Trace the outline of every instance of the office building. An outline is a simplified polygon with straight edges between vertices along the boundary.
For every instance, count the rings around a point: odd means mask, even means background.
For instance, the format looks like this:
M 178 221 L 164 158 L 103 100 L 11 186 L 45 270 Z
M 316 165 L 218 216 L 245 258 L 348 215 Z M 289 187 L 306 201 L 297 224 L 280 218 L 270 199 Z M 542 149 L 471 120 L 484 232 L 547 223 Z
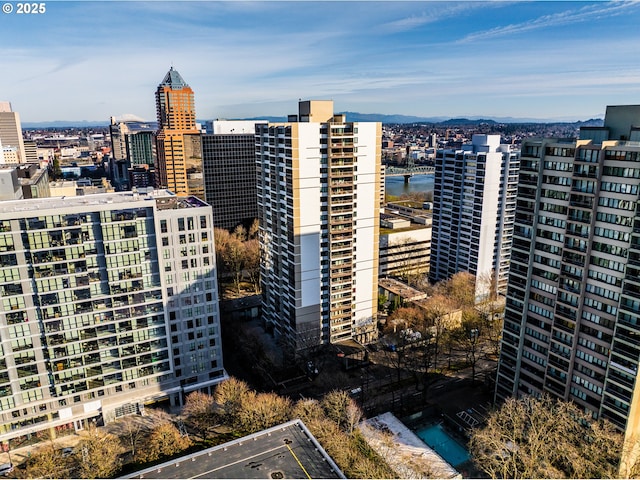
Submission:
M 156 172 L 158 187 L 166 188 L 180 196 L 187 195 L 195 195 L 204 200 L 204 187 L 202 173 L 202 155 L 200 130 L 197 128 L 194 98 L 194 92 L 175 69 L 171 67 L 156 90 L 156 103 L 158 128 L 156 140 L 157 150 L 157 163 Z
M 12 111 L 10 102 L 4 101 L 0 103 L 0 140 L 3 146 L 14 149 L 17 157 L 17 163 L 21 163 L 27 161 L 19 113 Z M 5 154 L 5 161 L 13 163 L 15 159 L 7 160 Z
M 25 154 L 25 158 L 24 163 L 38 163 L 37 145 L 34 140 L 24 140 Z
M 16 163 L 12 164 L 0 164 L 0 200 L 12 200 L 51 197 L 48 173 L 47 168 L 40 168 L 38 163 L 25 163 L 19 164 Z
M 110 132 L 112 147 L 112 153 L 110 161 L 110 170 L 113 186 L 119 190 L 130 190 L 134 187 L 143 188 L 154 186 L 155 178 L 156 149 L 155 138 L 156 124 L 137 121 L 121 121 L 111 116 Z
M 288 122 L 256 125 L 256 151 L 258 175 L 258 205 L 262 254 L 261 267 L 264 321 L 277 335 L 285 340 L 288 353 L 321 344 L 336 343 L 352 339 L 365 343 L 375 338 L 376 331 L 381 145 L 381 123 L 349 123 L 343 115 L 333 115 L 333 101 L 300 101 L 298 115 L 291 115 Z
M 232 229 L 239 225 L 243 225 L 247 228 L 258 215 L 256 177 L 255 124 L 260 122 L 265 125 L 266 121 L 227 121 L 218 120 L 207 123 L 207 134 L 202 135 L 202 146 L 205 192 L 205 200 L 212 206 L 214 226 L 219 228 Z
M 603 127 L 582 128 L 578 141 L 553 138 L 528 139 L 523 142 L 510 274 L 507 293 L 502 345 L 498 369 L 496 396 L 498 400 L 511 396 L 548 394 L 566 400 L 571 400 L 592 413 L 593 418 L 608 418 L 630 438 L 640 433 L 639 396 L 637 377 L 640 348 L 640 219 L 638 207 L 640 185 L 640 105 L 608 107 Z
M 430 279 L 435 282 L 448 279 L 458 272 L 468 272 L 476 276 L 476 298 L 480 300 L 492 292 L 505 294 L 509 267 L 509 260 L 515 210 L 515 200 L 518 177 L 518 153 L 511 150 L 509 145 L 500 145 L 500 135 L 473 135 L 471 144 L 463 145 L 461 149 L 451 149 L 439 150 L 436 155 L 435 166 L 432 246 Z
M 126 414 L 143 410 L 145 404 L 163 401 L 178 406 L 189 391 L 207 391 L 226 377 L 222 362 L 211 208 L 195 197 L 179 197 L 162 190 L 0 202 L 0 288 L 3 294 L 0 309 L 0 441 L 11 441 L 38 432 L 83 428 L 87 421 L 108 422 Z
M 379 243 L 379 276 L 385 276 L 400 277 L 406 280 L 412 277 L 428 273 L 430 262 L 432 229 L 431 218 L 425 218 L 426 223 L 416 223 L 406 217 L 384 212 L 381 216 Z

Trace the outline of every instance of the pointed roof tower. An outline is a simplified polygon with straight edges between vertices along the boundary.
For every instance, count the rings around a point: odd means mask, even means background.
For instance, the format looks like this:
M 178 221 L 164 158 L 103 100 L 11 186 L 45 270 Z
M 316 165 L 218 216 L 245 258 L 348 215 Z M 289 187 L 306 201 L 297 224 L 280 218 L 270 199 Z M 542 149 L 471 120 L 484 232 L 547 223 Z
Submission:
M 188 84 L 184 80 L 177 70 L 175 70 L 172 65 L 162 81 L 159 86 L 168 86 L 174 89 L 178 89 L 188 87 Z

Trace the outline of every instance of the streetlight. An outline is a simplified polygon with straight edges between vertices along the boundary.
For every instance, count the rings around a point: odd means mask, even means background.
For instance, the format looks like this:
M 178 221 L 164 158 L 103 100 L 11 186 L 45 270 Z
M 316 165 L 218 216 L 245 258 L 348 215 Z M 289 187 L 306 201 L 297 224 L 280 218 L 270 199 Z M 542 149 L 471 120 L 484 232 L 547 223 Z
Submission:
M 472 375 L 472 383 L 475 383 L 475 370 L 476 362 L 475 353 L 477 341 L 479 336 L 479 332 L 478 328 L 472 328 L 469 333 L 470 337 L 471 351 Z

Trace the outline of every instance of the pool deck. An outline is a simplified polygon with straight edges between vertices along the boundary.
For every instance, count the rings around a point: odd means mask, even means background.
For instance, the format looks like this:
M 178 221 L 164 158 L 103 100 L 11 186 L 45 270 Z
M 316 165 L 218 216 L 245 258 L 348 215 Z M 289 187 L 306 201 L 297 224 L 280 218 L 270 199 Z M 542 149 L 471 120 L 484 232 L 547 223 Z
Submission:
M 382 456 L 400 477 L 410 479 L 427 477 L 445 479 L 462 478 L 461 474 L 425 443 L 389 411 L 361 423 L 360 428 L 364 436 L 377 453 Z

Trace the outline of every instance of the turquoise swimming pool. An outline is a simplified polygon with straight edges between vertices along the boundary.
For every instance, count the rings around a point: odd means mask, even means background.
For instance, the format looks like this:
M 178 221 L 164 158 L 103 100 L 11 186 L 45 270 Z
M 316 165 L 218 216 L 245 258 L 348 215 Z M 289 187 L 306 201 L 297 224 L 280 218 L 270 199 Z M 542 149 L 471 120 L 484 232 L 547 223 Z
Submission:
M 466 449 L 445 431 L 441 424 L 434 424 L 415 430 L 416 435 L 448 462 L 451 465 L 455 468 L 466 462 L 470 459 L 470 455 Z

